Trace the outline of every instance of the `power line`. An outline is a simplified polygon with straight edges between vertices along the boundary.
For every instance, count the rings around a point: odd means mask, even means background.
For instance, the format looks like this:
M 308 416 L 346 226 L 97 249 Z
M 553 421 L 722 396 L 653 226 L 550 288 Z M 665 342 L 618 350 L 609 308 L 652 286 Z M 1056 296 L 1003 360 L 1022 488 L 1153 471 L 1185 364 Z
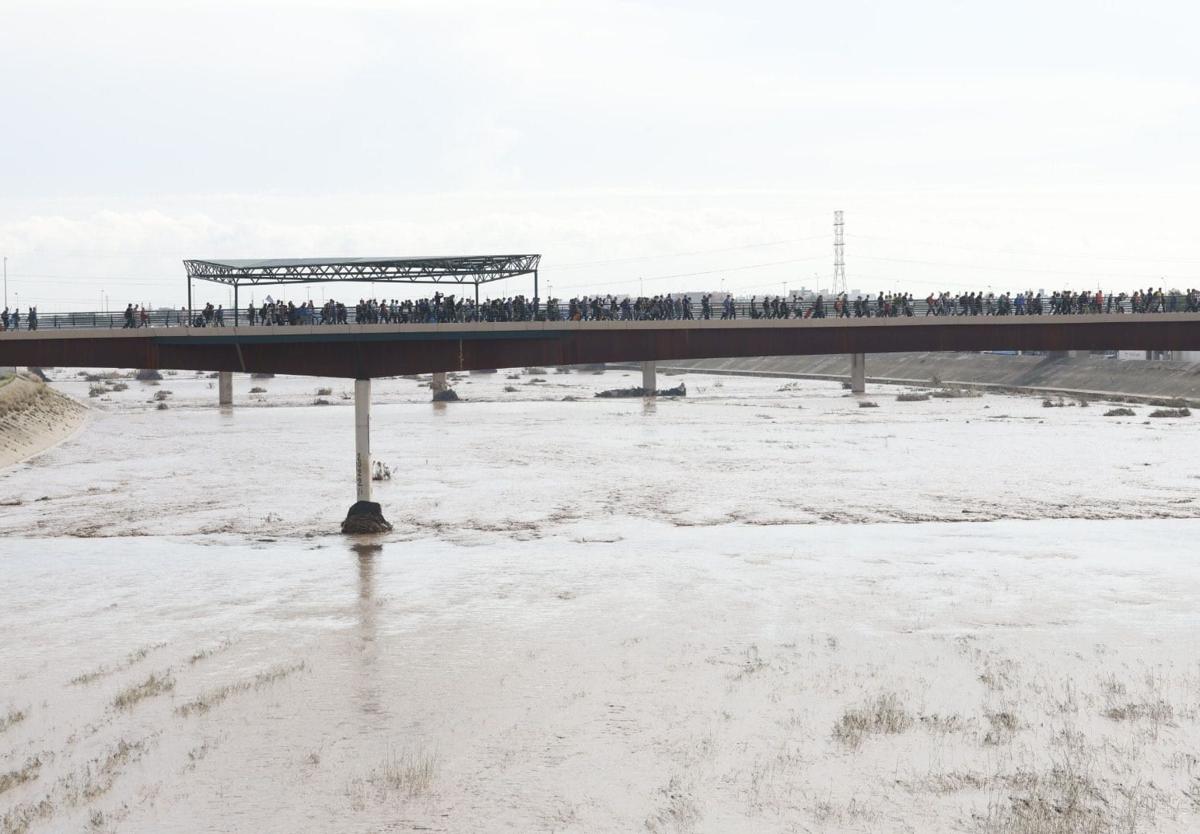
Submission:
M 966 246 L 952 243 L 914 240 L 906 238 L 898 238 L 851 233 L 850 237 L 857 239 L 902 243 L 1005 255 L 1041 257 L 1051 257 L 1071 259 L 1108 261 L 1123 261 L 1139 263 L 1200 263 L 1200 259 L 1192 258 L 1147 258 L 1136 256 L 1112 256 L 1076 253 L 1053 252 L 1030 250 L 991 249 L 984 247 Z
M 25 273 L 17 273 L 12 277 L 19 277 L 25 279 L 47 279 L 74 282 L 101 281 L 116 281 L 128 283 L 147 284 L 159 284 L 166 281 L 176 281 L 181 279 L 178 277 L 153 279 L 118 276 L 90 276 Z
M 980 271 L 1019 272 L 1047 275 L 1067 275 L 1094 278 L 1100 277 L 1125 278 L 1140 280 L 1154 280 L 1154 273 L 1118 273 L 1103 271 L 1095 271 L 1083 272 L 1075 270 L 1064 270 L 1011 266 L 996 266 L 928 260 L 861 255 L 857 255 L 863 260 L 947 267 Z
M 678 278 L 702 276 L 757 269 L 817 260 L 826 256 L 813 256 L 809 257 L 746 265 L 719 269 L 645 277 L 636 277 L 604 282 L 590 282 L 585 284 L 570 285 L 562 289 L 572 289 L 582 287 L 607 286 L 617 284 L 624 284 L 639 281 L 654 281 Z
M 810 241 L 824 238 L 823 234 L 799 238 L 748 244 L 729 247 L 652 255 L 634 256 L 588 262 L 580 262 L 557 265 L 542 266 L 543 269 L 555 269 L 562 270 L 594 266 L 652 260 L 736 251 L 748 249 L 770 247 Z

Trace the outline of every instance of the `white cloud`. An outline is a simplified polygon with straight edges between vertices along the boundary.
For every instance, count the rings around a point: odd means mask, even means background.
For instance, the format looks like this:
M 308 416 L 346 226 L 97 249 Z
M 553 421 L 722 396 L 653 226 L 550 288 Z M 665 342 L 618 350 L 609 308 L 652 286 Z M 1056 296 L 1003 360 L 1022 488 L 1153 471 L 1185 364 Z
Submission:
M 547 254 L 547 276 L 561 285 L 612 281 L 777 260 L 794 263 L 726 276 L 737 287 L 809 279 L 829 252 L 823 238 L 761 260 L 744 251 L 573 269 L 557 278 L 553 264 L 702 250 L 826 234 L 832 209 L 846 208 L 852 230 L 881 237 L 955 242 L 985 266 L 1019 265 L 995 253 L 1008 247 L 1122 256 L 1165 252 L 1184 281 L 1193 244 L 1187 222 L 1200 180 L 1194 147 L 1200 136 L 1200 73 L 1186 39 L 1199 15 L 1186 3 L 1011 3 L 999 8 L 937 0 L 905 4 L 580 0 L 329 2 L 23 3 L 10 4 L 0 36 L 0 76 L 21 82 L 0 87 L 0 244 L 16 274 L 71 275 L 73 280 L 40 288 L 91 286 L 82 279 L 134 276 L 129 292 L 151 285 L 174 293 L 181 257 L 533 249 Z M 907 260 L 961 262 L 928 245 L 860 240 L 847 255 L 863 282 L 963 282 L 964 270 Z M 896 259 L 855 264 L 854 253 Z

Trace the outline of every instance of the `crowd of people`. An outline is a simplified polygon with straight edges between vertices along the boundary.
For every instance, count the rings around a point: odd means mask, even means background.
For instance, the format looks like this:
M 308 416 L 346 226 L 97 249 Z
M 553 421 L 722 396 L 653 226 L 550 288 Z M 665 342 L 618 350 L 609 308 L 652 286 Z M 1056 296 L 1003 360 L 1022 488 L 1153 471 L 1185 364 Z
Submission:
M 298 303 L 273 299 L 235 311 L 207 302 L 201 309 L 153 310 L 130 303 L 123 312 L 123 328 L 159 326 L 225 327 L 230 325 L 263 326 L 460 323 L 473 322 L 691 320 L 866 318 L 928 316 L 1001 316 L 1200 312 L 1200 288 L 1183 291 L 1150 288 L 1108 295 L 1101 290 L 1009 293 L 932 293 L 919 300 L 911 293 L 879 293 L 873 296 L 838 294 L 827 299 L 824 295 L 753 296 L 746 300 L 723 294 L 674 294 L 639 297 L 603 295 L 541 300 L 520 295 L 479 302 L 442 293 L 421 299 L 361 299 L 353 306 L 331 299 L 318 305 L 310 300 Z M 29 307 L 23 321 L 20 311 L 5 309 L 0 318 L 0 331 L 38 328 L 37 307 Z M 68 326 L 77 323 L 72 313 L 55 316 L 56 322 L 71 315 Z
M 361 299 L 352 307 L 331 299 L 318 307 L 311 301 L 300 303 L 273 301 L 245 310 L 244 319 L 247 325 L 394 324 L 531 321 L 577 321 L 696 320 L 907 317 L 916 316 L 980 316 L 1200 312 L 1200 288 L 1183 292 L 1149 288 L 1129 294 L 1063 290 L 1050 293 L 931 293 L 919 302 L 911 293 L 882 293 L 851 298 L 845 292 L 832 297 L 768 296 L 739 300 L 727 294 L 714 303 L 713 294 L 636 297 L 611 295 L 574 297 L 566 300 L 550 298 L 544 302 L 521 295 L 481 302 L 438 293 L 430 298 L 414 300 Z M 195 322 L 200 326 L 223 326 L 227 317 L 223 309 L 209 304 Z
M 6 306 L 0 316 L 0 332 L 10 330 L 20 330 L 22 318 L 19 308 L 14 308 L 11 312 Z M 38 330 L 38 314 L 36 306 L 30 306 L 25 317 L 26 330 Z
M 427 324 L 473 322 L 528 322 L 534 320 L 585 322 L 676 319 L 801 318 L 860 318 L 930 316 L 1068 316 L 1087 313 L 1151 313 L 1200 312 L 1200 289 L 1170 290 L 1147 288 L 1119 294 L 1067 290 L 1051 293 L 931 293 L 919 301 L 910 293 L 879 293 L 874 296 L 840 294 L 832 296 L 767 295 L 738 300 L 729 294 L 714 302 L 713 293 L 645 296 L 611 295 L 576 296 L 570 299 L 531 299 L 521 295 L 479 302 L 438 293 L 427 299 L 409 300 L 361 299 L 353 308 L 331 299 L 318 308 L 311 300 L 296 306 L 293 302 L 271 301 L 259 307 L 248 307 L 244 316 L 246 324 Z M 225 317 L 221 307 L 207 306 L 201 324 L 222 326 Z

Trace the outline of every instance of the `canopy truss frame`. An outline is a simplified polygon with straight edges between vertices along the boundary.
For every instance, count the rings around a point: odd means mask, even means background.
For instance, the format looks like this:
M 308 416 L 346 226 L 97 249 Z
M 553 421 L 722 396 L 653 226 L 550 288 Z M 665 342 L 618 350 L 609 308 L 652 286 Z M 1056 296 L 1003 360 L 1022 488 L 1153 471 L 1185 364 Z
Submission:
M 532 274 L 534 279 L 533 298 L 537 304 L 540 254 L 494 255 L 400 258 L 331 258 L 252 260 L 221 260 L 189 259 L 183 261 L 187 275 L 189 321 L 192 317 L 192 283 L 196 278 L 233 287 L 235 327 L 239 319 L 238 289 L 245 285 L 256 286 L 359 282 L 473 285 L 478 305 L 480 284 Z

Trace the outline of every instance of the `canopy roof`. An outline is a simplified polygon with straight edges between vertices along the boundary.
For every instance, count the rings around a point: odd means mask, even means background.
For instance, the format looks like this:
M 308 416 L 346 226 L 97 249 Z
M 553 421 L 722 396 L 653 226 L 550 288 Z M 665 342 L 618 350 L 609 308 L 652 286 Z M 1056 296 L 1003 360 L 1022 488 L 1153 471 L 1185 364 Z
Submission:
M 366 281 L 380 282 L 477 284 L 528 274 L 536 274 L 541 256 L 537 254 L 497 255 L 397 258 L 393 257 L 321 258 L 238 260 L 184 260 L 188 277 L 234 285 L 247 284 L 256 285 Z

